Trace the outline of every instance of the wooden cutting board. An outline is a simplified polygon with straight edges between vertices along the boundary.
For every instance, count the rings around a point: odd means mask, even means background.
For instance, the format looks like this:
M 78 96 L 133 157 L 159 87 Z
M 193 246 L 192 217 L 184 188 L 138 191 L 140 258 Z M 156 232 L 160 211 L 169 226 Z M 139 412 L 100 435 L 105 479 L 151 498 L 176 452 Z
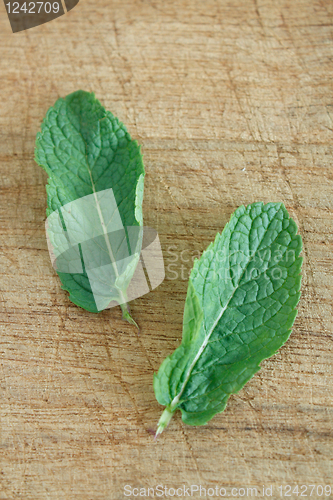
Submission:
M 333 3 L 327 0 L 254 0 L 168 0 L 82 0 L 71 12 L 43 26 L 12 35 L 4 6 L 0 10 L 0 134 L 1 187 L 0 301 L 1 312 L 0 363 L 0 500 L 101 500 L 133 498 L 137 488 L 186 488 L 192 485 L 217 489 L 234 498 L 249 498 L 253 487 L 263 499 L 262 488 L 272 488 L 272 499 L 282 498 L 278 486 L 286 488 L 305 485 L 332 485 L 332 381 L 332 264 L 333 218 L 332 27 Z M 184 426 L 178 413 L 156 443 L 151 434 L 163 410 L 154 397 L 152 379 L 162 360 L 179 345 L 187 279 L 193 258 L 205 249 L 238 206 L 256 201 L 282 201 L 297 222 L 304 244 L 304 274 L 299 312 L 289 341 L 238 394 L 230 398 L 227 409 L 201 428 Z M 146 170 L 144 223 L 158 231 L 165 259 L 166 279 L 156 290 L 132 303 L 132 312 L 142 332 L 122 321 L 119 307 L 93 315 L 71 304 L 50 264 L 44 229 L 46 175 L 34 162 L 34 139 L 46 112 L 56 99 L 80 88 L 95 92 L 102 103 L 125 123 L 132 136 L 142 145 Z M 322 493 L 316 489 L 311 498 L 333 498 Z

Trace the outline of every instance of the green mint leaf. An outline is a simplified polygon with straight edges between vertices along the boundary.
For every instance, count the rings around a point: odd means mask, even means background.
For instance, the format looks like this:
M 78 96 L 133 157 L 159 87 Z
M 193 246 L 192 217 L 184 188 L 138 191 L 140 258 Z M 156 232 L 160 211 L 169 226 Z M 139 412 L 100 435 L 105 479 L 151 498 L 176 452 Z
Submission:
M 68 291 L 70 300 L 77 305 L 91 312 L 98 312 L 114 301 L 120 304 L 125 318 L 135 324 L 127 311 L 126 291 L 135 271 L 139 257 L 142 234 L 137 230 L 134 245 L 130 244 L 129 228 L 142 227 L 142 204 L 145 173 L 139 144 L 131 138 L 123 124 L 100 104 L 93 94 L 80 90 L 56 101 L 55 105 L 48 110 L 36 139 L 35 161 L 48 173 L 47 196 L 48 235 L 61 265 L 57 264 L 57 272 L 61 280 L 63 289 Z M 88 269 L 82 252 L 88 252 L 90 265 Z M 66 260 L 76 265 L 68 265 L 67 273 L 62 271 Z M 107 263 L 106 256 L 110 265 L 100 269 L 98 264 Z M 129 255 L 128 247 L 134 252 Z
M 166 427 L 176 409 L 181 410 L 183 422 L 190 425 L 204 425 L 216 414 L 223 411 L 230 395 L 239 391 L 244 385 L 260 368 L 259 364 L 265 359 L 270 357 L 288 340 L 297 312 L 296 306 L 300 297 L 302 259 L 300 255 L 302 242 L 295 223 L 282 203 L 255 203 L 246 207 L 242 206 L 237 209 L 224 229 L 202 254 L 200 260 L 196 259 L 190 276 L 183 321 L 183 335 L 181 345 L 165 359 L 154 379 L 154 388 L 157 401 L 166 407 L 158 425 L 157 436 Z

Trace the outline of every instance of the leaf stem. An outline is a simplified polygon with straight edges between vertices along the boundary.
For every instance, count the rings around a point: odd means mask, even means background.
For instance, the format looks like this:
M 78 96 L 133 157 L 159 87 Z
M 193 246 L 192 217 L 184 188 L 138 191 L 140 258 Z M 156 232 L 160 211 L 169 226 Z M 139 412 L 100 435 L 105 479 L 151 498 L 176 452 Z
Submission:
M 155 435 L 155 439 L 156 439 L 158 435 L 162 433 L 163 431 L 168 425 L 173 415 L 174 411 L 169 411 L 171 410 L 167 407 L 166 407 L 162 414 L 158 423 L 158 427 Z
M 138 325 L 135 321 L 131 316 L 129 311 L 129 307 L 127 303 L 125 302 L 121 304 L 120 305 L 123 315 L 122 314 L 123 319 L 127 321 L 131 324 L 137 327 L 138 331 L 140 330 Z

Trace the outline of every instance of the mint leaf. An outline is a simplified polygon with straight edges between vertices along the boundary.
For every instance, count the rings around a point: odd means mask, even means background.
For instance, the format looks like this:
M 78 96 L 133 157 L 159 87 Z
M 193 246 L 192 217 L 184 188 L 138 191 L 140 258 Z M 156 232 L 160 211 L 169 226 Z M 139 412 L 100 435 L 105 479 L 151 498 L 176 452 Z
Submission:
M 126 291 L 135 270 L 140 251 L 141 233 L 137 231 L 133 254 L 123 249 L 130 246 L 129 228 L 142 227 L 142 205 L 144 178 L 145 174 L 140 147 L 130 136 L 123 124 L 100 104 L 93 94 L 80 90 L 58 100 L 48 111 L 36 139 L 35 161 L 48 173 L 47 198 L 48 233 L 51 243 L 62 263 L 57 270 L 63 289 L 68 291 L 70 300 L 77 305 L 91 312 L 99 312 L 114 300 L 121 305 L 124 317 L 134 323 L 127 310 Z M 63 272 L 63 265 L 67 257 L 73 262 L 73 252 L 79 255 L 76 272 L 72 264 L 73 272 Z M 95 264 L 88 269 L 82 251 L 88 252 Z M 105 262 L 106 255 L 111 265 L 99 270 L 98 263 Z
M 239 391 L 244 385 L 260 368 L 260 362 L 273 355 L 288 339 L 297 313 L 296 306 L 300 297 L 302 259 L 299 255 L 302 248 L 302 239 L 297 233 L 297 226 L 282 203 L 255 203 L 246 207 L 241 206 L 235 212 L 221 234 L 217 234 L 215 240 L 194 264 L 190 277 L 184 313 L 182 343 L 174 352 L 164 360 L 157 374 L 154 374 L 154 388 L 157 401 L 166 407 L 159 422 L 157 434 L 162 432 L 177 409 L 181 411 L 183 421 L 190 425 L 204 425 L 216 414 L 223 411 L 230 395 Z

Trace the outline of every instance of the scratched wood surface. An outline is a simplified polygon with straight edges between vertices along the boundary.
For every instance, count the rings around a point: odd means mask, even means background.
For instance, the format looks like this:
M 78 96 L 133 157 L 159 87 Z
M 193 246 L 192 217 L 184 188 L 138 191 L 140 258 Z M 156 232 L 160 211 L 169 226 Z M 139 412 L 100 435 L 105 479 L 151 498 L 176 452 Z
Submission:
M 124 488 L 179 487 L 193 485 L 225 489 L 255 487 L 262 498 L 262 485 L 274 487 L 271 498 L 279 498 L 278 485 L 332 485 L 332 393 L 333 381 L 332 358 L 333 125 L 332 2 L 325 0 L 204 0 L 113 0 L 84 0 L 68 14 L 46 25 L 13 35 L 3 5 L 0 9 L 0 160 L 1 164 L 0 325 L 0 500 L 105 500 L 126 498 Z M 292 335 L 280 352 L 262 364 L 262 369 L 239 394 L 230 398 L 227 409 L 203 427 L 184 426 L 178 413 L 157 443 L 152 436 L 162 409 L 153 396 L 152 377 L 163 359 L 179 345 L 183 310 L 191 259 L 205 248 L 239 205 L 259 201 L 283 201 L 297 222 L 304 241 L 303 293 Z M 132 136 L 142 145 L 146 170 L 144 222 L 159 232 L 165 259 L 166 279 L 158 289 L 132 303 L 133 316 L 141 326 L 141 333 L 122 320 L 119 307 L 94 315 L 71 304 L 51 266 L 44 232 L 46 175 L 34 162 L 34 139 L 44 115 L 57 98 L 80 88 L 94 91 L 103 104 L 125 123 Z

